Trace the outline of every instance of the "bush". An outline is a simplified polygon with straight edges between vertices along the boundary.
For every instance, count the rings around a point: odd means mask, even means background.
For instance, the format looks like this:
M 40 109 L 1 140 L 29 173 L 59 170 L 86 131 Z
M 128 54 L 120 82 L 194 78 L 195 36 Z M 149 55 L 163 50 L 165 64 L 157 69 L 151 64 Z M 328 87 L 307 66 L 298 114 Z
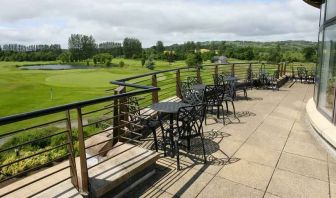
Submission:
M 124 61 L 120 61 L 119 63 L 119 67 L 124 67 L 125 64 Z
M 1 147 L 1 149 L 7 148 L 21 144 L 25 143 L 29 141 L 36 140 L 36 141 L 22 147 L 21 148 L 29 150 L 32 149 L 40 149 L 50 145 L 51 141 L 51 138 L 41 139 L 43 140 L 38 140 L 36 139 L 39 139 L 52 134 L 58 131 L 60 131 L 58 128 L 54 127 L 47 127 L 47 128 L 32 130 L 28 132 L 24 132 L 20 134 L 18 134 L 7 140 Z
M 153 70 L 155 66 L 154 58 L 152 54 L 150 57 L 149 55 L 149 57 L 145 63 L 146 68 L 151 69 L 149 70 Z
M 143 58 L 142 57 L 141 62 L 142 68 L 145 64 L 146 60 L 147 59 Z
M 201 53 L 191 53 L 189 54 L 188 54 L 186 59 L 185 61 L 187 65 L 187 66 L 192 67 L 200 66 L 202 63 L 203 62 Z
M 112 55 L 111 55 L 108 53 L 101 53 L 99 54 L 98 54 L 94 56 L 93 57 L 93 61 L 95 65 L 100 64 L 104 64 L 106 66 L 110 66 L 111 64 L 112 59 Z

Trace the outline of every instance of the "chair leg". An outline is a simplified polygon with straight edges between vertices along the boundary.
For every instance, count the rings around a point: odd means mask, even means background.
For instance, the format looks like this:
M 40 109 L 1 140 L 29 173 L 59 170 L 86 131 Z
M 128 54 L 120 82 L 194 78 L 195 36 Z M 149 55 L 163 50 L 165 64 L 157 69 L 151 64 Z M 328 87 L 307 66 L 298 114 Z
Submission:
M 236 116 L 236 113 L 234 103 L 232 100 L 231 102 L 233 109 L 234 116 L 240 123 L 240 119 Z
M 161 125 L 162 137 L 162 144 L 165 158 L 167 156 L 166 151 L 166 140 L 163 127 Z
M 225 119 L 224 106 L 222 104 L 221 106 L 223 119 L 223 125 L 225 125 Z
M 152 128 L 153 135 L 154 139 L 154 141 L 156 152 L 158 152 L 158 148 L 157 137 L 155 128 Z
M 202 146 L 203 150 L 204 164 L 206 164 L 207 160 L 206 159 L 206 155 L 204 143 L 204 139 L 202 135 L 200 136 L 201 138 Z
M 229 102 L 225 101 L 227 113 L 227 115 L 229 111 L 228 107 L 228 103 Z
M 179 151 L 178 140 L 176 140 L 175 143 L 176 154 L 177 162 L 177 170 L 180 170 L 180 166 Z
M 208 107 L 207 105 L 205 111 L 204 115 L 204 119 L 205 125 L 207 125 L 207 121 L 206 123 L 207 117 Z
M 219 113 L 220 109 L 220 105 L 218 105 L 217 108 L 217 116 L 218 120 L 220 116 L 220 111 Z

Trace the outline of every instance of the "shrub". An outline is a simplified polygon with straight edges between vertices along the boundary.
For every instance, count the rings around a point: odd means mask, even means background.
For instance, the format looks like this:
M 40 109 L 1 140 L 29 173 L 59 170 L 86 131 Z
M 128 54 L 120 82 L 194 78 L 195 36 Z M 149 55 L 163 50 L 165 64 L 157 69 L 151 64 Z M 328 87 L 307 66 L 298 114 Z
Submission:
M 119 67 L 124 67 L 125 64 L 124 61 L 120 61 L 119 63 Z
M 95 65 L 99 64 L 103 64 L 107 66 L 110 66 L 112 59 L 112 55 L 111 55 L 108 53 L 102 53 L 98 54 L 94 56 L 93 57 L 93 61 Z
M 200 53 L 195 53 L 197 54 L 192 53 L 190 54 L 188 54 L 186 59 L 185 61 L 187 65 L 187 66 L 192 67 L 198 66 L 202 64 L 202 58 Z
M 48 138 L 40 140 L 36 139 L 39 139 L 48 135 L 50 135 L 58 131 L 59 131 L 59 129 L 55 127 L 49 127 L 41 129 L 37 129 L 21 133 L 16 135 L 11 138 L 8 139 L 1 147 L 1 149 L 10 147 L 25 143 L 29 141 L 36 140 L 37 140 L 31 143 L 20 148 L 27 149 L 31 148 L 34 149 L 38 149 L 43 148 L 50 145 L 52 139 Z
M 152 54 L 150 57 L 149 55 L 149 57 L 145 63 L 146 68 L 151 69 L 149 70 L 153 70 L 155 66 L 154 58 Z

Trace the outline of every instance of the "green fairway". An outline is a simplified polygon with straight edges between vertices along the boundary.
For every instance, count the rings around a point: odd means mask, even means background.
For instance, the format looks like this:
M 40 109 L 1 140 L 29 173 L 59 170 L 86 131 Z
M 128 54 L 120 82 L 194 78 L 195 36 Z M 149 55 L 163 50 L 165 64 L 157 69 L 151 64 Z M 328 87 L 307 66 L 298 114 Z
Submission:
M 111 87 L 109 81 L 145 73 L 152 72 L 152 70 L 142 67 L 140 60 L 112 59 L 113 66 L 108 68 L 103 68 L 72 70 L 21 70 L 16 67 L 26 65 L 53 64 L 58 64 L 54 61 L 46 62 L 0 62 L 0 107 L 0 117 L 41 109 L 57 105 L 65 104 L 73 102 L 91 99 L 103 96 L 107 94 L 105 90 Z M 185 65 L 184 61 L 177 61 L 171 64 L 164 61 L 156 61 L 156 65 L 155 70 L 159 70 L 168 69 Z M 126 66 L 122 67 L 117 66 L 123 60 Z

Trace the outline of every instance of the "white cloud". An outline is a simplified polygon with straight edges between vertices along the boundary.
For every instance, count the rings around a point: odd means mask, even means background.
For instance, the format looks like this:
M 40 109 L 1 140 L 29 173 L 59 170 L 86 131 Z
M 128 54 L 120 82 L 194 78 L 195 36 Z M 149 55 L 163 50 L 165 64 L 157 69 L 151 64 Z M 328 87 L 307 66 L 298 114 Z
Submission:
M 145 47 L 152 45 L 158 40 L 163 40 L 165 44 L 179 43 L 190 40 L 198 41 L 211 40 L 257 40 L 261 41 L 282 40 L 317 40 L 319 10 L 310 6 L 299 0 L 244 0 L 230 1 L 224 0 L 220 1 L 200 0 L 196 1 L 186 0 L 172 0 L 168 1 L 148 0 L 57 0 L 12 0 L 1 3 L 0 12 L 0 44 L 11 43 L 21 43 L 25 44 L 40 43 L 60 43 L 63 47 L 67 47 L 67 40 L 71 33 L 92 34 L 98 42 L 105 41 L 122 41 L 124 37 L 135 37 L 140 39 Z

